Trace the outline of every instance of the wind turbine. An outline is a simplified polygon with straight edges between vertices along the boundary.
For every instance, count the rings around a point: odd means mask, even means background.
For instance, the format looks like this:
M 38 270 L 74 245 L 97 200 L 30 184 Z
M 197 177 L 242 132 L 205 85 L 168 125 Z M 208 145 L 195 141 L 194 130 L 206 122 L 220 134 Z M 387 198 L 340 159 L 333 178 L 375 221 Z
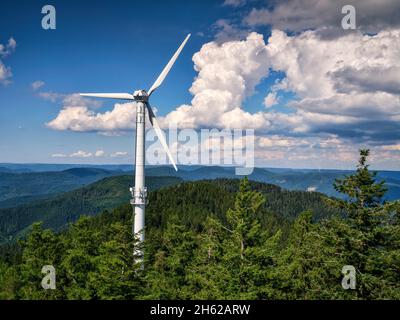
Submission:
M 151 87 L 147 93 L 144 89 L 134 91 L 134 94 L 124 93 L 80 93 L 81 96 L 116 99 L 127 100 L 132 100 L 136 102 L 136 144 L 135 149 L 135 184 L 134 188 L 130 188 L 132 198 L 130 202 L 134 208 L 134 214 L 133 233 L 141 244 L 144 240 L 145 212 L 145 207 L 147 203 L 147 189 L 145 186 L 145 174 L 144 170 L 145 164 L 145 110 L 147 109 L 149 120 L 153 127 L 159 140 L 175 170 L 177 171 L 176 165 L 166 142 L 163 132 L 160 128 L 156 117 L 149 103 L 149 99 L 152 94 L 163 82 L 182 50 L 191 35 L 189 33 L 182 43 Z M 136 250 L 136 254 L 140 257 L 144 256 L 142 250 Z

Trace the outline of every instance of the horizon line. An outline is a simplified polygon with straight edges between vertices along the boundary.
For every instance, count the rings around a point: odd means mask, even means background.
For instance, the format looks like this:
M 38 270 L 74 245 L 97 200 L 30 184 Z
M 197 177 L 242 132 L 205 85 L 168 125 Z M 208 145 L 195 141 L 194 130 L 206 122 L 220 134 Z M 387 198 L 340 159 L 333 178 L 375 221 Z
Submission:
M 0 166 L 5 165 L 54 165 L 77 166 L 130 166 L 134 167 L 134 163 L 130 164 L 126 164 L 122 163 L 118 164 L 109 164 L 105 163 L 101 164 L 86 163 L 57 163 L 35 162 L 0 162 Z M 353 171 L 357 168 L 352 169 L 350 168 L 346 169 L 340 168 L 309 168 L 303 167 L 299 168 L 283 167 L 261 166 L 254 166 L 253 169 L 270 169 L 293 170 L 320 170 L 330 171 L 334 170 L 339 171 Z M 224 165 L 215 165 L 193 164 L 189 165 L 181 164 L 177 164 L 177 167 L 209 167 L 232 168 L 237 168 L 242 166 Z M 371 171 L 381 171 L 400 172 L 400 170 L 388 169 L 372 168 Z M 146 167 L 169 167 L 169 164 L 164 164 L 156 165 L 146 164 Z

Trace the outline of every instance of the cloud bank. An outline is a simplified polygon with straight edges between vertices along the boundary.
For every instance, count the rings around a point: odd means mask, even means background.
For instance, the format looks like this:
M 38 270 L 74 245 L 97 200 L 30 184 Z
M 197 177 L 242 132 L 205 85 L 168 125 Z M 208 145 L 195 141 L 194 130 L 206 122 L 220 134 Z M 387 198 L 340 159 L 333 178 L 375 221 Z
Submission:
M 381 152 L 382 158 L 400 161 L 400 41 L 400 1 L 384 0 L 378 5 L 372 0 L 337 1 L 321 0 L 288 0 L 277 2 L 267 8 L 254 8 L 243 19 L 244 29 L 240 30 L 241 40 L 232 40 L 229 34 L 236 33 L 237 26 L 232 27 L 227 20 L 219 20 L 218 24 L 222 31 L 215 41 L 204 44 L 193 57 L 194 69 L 198 72 L 189 91 L 193 96 L 192 102 L 179 106 L 158 120 L 165 129 L 171 121 L 181 128 L 231 128 L 256 129 L 257 157 L 268 160 L 313 162 L 326 161 L 325 156 L 333 163 L 340 161 L 348 162 L 356 160 L 358 147 L 372 146 Z M 55 130 L 94 131 L 110 135 L 116 132 L 133 129 L 135 120 L 133 104 L 115 104 L 111 110 L 104 112 L 96 111 L 85 102 L 73 104 L 65 100 L 58 116 L 47 124 Z M 342 15 L 340 9 L 345 4 L 356 5 L 358 30 L 345 32 L 339 28 Z M 256 92 L 265 96 L 257 111 L 249 111 L 247 103 Z M 262 87 L 263 80 L 271 76 L 272 72 L 279 72 L 285 76 L 269 88 Z M 243 31 L 260 25 L 272 25 L 271 35 L 267 38 L 257 32 Z M 241 6 L 244 1 L 226 1 L 225 6 Z M 288 103 L 282 97 L 289 93 L 293 96 Z
M 274 29 L 295 32 L 299 32 L 311 29 L 318 29 L 320 34 L 328 36 L 338 36 L 344 31 L 340 29 L 343 16 L 341 12 L 342 7 L 346 5 L 353 5 L 356 9 L 356 18 L 358 30 L 364 33 L 377 33 L 385 29 L 400 27 L 400 21 L 399 17 L 400 7 L 400 2 L 396 0 L 309 0 L 274 0 L 268 8 L 253 8 L 249 14 L 244 18 L 244 23 L 251 26 L 268 25 L 272 25 Z
M 79 150 L 70 154 L 60 153 L 55 153 L 51 155 L 51 157 L 56 158 L 99 158 L 106 157 L 108 156 L 112 158 L 121 157 L 125 157 L 129 154 L 127 153 L 129 152 L 121 151 L 114 152 L 108 155 L 104 150 L 99 149 L 98 151 L 92 152 L 81 150 Z

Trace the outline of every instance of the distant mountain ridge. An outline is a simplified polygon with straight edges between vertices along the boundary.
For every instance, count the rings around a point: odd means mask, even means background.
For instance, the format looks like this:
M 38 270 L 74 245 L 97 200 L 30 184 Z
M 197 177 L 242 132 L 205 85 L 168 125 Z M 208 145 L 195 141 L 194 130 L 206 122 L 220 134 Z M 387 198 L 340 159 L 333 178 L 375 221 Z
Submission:
M 35 165 L 21 166 L 15 164 L 13 168 L 9 167 L 5 168 L 5 172 L 0 170 L 0 208 L 12 207 L 21 204 L 27 203 L 36 199 L 43 199 L 50 195 L 54 195 L 58 193 L 73 190 L 104 178 L 124 174 L 133 175 L 132 166 L 116 165 L 107 165 L 106 169 L 101 166 L 75 167 L 69 168 L 62 171 L 38 172 L 19 172 L 24 169 L 33 170 Z M 318 191 L 330 196 L 341 196 L 333 189 L 333 184 L 336 179 L 352 173 L 352 171 L 299 169 L 274 169 L 254 168 L 253 173 L 248 176 L 251 180 L 273 184 L 289 190 Z M 186 181 L 191 181 L 207 179 L 226 178 L 235 179 L 240 177 L 235 174 L 235 168 L 231 167 L 207 166 L 180 166 L 177 172 L 171 166 L 147 166 L 146 175 L 155 177 L 174 176 Z M 400 171 L 379 171 L 377 179 L 384 179 L 389 190 L 386 196 L 387 200 L 400 199 Z M 48 165 L 37 165 L 41 168 Z M 5 167 L 0 164 L 0 169 Z
M 118 171 L 128 171 L 133 170 L 133 165 L 123 165 L 125 164 L 117 165 L 102 165 L 80 164 L 57 164 L 35 163 L 0 163 L 0 172 L 3 170 L 11 170 L 11 172 L 42 172 L 53 171 L 51 172 L 60 171 L 64 171 L 69 169 L 78 168 L 94 168 L 107 170 Z

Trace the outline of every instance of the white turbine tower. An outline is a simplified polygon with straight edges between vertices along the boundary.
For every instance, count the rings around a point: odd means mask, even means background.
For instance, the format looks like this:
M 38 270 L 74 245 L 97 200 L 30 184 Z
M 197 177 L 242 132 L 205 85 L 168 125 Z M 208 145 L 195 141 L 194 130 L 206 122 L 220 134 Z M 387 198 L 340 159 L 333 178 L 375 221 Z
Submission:
M 132 100 L 136 101 L 136 139 L 135 162 L 135 187 L 130 189 L 132 196 L 131 204 L 134 206 L 134 216 L 133 233 L 141 243 L 144 241 L 145 213 L 146 200 L 147 196 L 147 189 L 145 186 L 145 174 L 144 170 L 145 164 L 145 110 L 147 109 L 149 119 L 157 135 L 160 142 L 167 154 L 169 159 L 177 172 L 177 168 L 170 152 L 163 133 L 158 124 L 157 119 L 149 103 L 149 98 L 154 91 L 161 85 L 178 57 L 189 38 L 191 34 L 188 34 L 185 39 L 170 60 L 147 93 L 145 90 L 136 90 L 133 94 L 125 93 L 81 93 L 80 96 L 128 100 Z M 143 254 L 141 250 L 134 252 L 142 258 Z

